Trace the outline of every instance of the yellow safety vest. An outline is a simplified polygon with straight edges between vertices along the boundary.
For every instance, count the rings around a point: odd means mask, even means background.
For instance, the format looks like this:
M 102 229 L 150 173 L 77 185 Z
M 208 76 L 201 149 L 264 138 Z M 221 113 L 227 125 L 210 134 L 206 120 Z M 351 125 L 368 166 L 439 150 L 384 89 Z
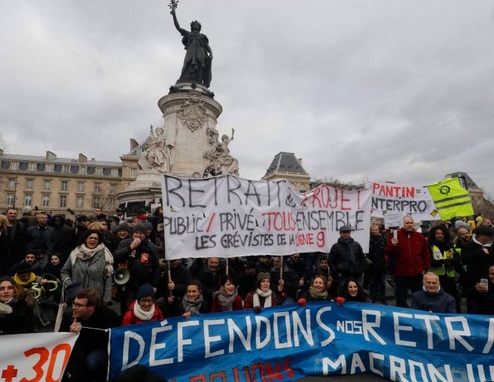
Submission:
M 453 253 L 455 249 L 451 248 L 443 253 L 437 246 L 433 245 L 432 248 L 432 261 L 439 261 L 444 260 L 442 261 L 453 259 Z M 443 276 L 445 275 L 448 277 L 455 277 L 455 272 L 453 268 L 447 270 L 444 263 L 439 266 L 432 267 L 428 270 L 439 276 Z
M 469 216 L 474 214 L 471 198 L 469 192 L 462 187 L 458 178 L 453 178 L 427 186 L 428 189 L 431 195 L 437 210 L 442 220 L 448 220 L 457 216 Z

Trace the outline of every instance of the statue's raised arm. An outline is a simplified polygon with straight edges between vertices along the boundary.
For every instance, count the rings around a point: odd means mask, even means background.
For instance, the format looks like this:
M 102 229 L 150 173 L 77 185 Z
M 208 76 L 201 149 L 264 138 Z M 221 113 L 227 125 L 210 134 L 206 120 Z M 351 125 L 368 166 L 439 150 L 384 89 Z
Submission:
M 211 68 L 213 55 L 209 43 L 207 36 L 201 33 L 201 25 L 198 21 L 194 21 L 190 24 L 191 28 L 190 32 L 180 27 L 176 14 L 176 10 L 177 2 L 172 1 L 170 5 L 172 15 L 175 27 L 183 37 L 182 40 L 186 53 L 182 69 L 181 75 L 177 83 L 190 83 L 199 84 L 208 88 L 210 85 L 212 74 Z
M 177 30 L 183 35 L 184 35 L 188 32 L 186 30 L 180 27 L 178 20 L 176 16 L 176 12 L 174 8 L 172 8 L 171 12 L 170 12 L 173 18 L 174 24 Z

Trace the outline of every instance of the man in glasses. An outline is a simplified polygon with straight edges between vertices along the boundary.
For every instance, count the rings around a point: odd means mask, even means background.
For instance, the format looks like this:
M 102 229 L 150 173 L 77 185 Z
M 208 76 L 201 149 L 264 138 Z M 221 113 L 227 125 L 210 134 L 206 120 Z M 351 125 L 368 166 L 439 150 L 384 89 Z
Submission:
M 101 298 L 94 289 L 86 289 L 79 292 L 76 296 L 72 305 L 72 310 L 66 313 L 63 318 L 60 331 L 65 332 L 80 333 L 70 357 L 64 379 L 70 381 L 106 381 L 107 363 L 108 331 L 100 330 L 119 326 L 119 321 L 116 312 L 107 307 L 103 307 L 101 303 Z M 88 374 L 92 377 L 87 378 Z

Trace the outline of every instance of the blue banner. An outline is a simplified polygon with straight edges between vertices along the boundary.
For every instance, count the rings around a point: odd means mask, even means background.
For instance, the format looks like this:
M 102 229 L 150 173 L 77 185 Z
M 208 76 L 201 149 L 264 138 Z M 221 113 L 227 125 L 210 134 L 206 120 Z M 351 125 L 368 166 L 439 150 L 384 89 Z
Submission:
M 170 381 L 181 382 L 204 381 L 289 381 L 312 375 L 373 373 L 392 380 L 433 381 L 466 381 L 473 382 L 494 380 L 494 317 L 474 315 L 432 314 L 426 312 L 371 304 L 346 303 L 342 306 L 332 303 L 311 303 L 304 308 L 297 305 L 268 308 L 257 314 L 250 310 L 192 316 L 189 320 L 178 316 L 161 322 L 155 322 L 112 329 L 110 343 L 110 377 L 114 377 L 136 364 L 141 364 Z

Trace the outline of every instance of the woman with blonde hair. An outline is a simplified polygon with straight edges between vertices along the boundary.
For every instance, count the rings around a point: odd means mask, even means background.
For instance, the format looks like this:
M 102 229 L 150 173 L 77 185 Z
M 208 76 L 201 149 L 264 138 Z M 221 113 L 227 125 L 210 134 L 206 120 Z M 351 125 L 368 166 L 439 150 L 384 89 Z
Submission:
M 300 297 L 298 301 L 299 305 L 305 306 L 309 301 L 332 301 L 332 296 L 328 292 L 327 287 L 328 283 L 328 279 L 323 275 L 316 275 L 313 279 L 311 285 L 308 290 L 303 293 Z
M 8 225 L 9 227 L 9 222 L 6 216 L 2 214 L 0 214 L 0 235 L 5 235 L 7 231 Z

